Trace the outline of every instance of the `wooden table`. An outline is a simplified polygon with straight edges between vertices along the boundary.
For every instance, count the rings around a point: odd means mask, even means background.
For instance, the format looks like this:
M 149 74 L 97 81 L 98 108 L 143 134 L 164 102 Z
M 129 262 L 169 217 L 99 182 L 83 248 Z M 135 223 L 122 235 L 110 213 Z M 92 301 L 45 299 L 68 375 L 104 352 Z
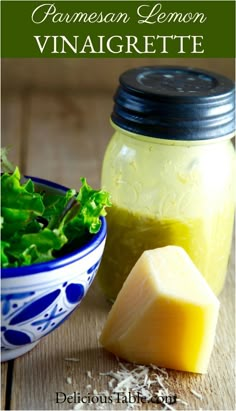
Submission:
M 19 94 L 7 94 L 3 96 L 2 107 L 2 145 L 12 145 L 12 158 L 25 173 L 53 180 L 71 187 L 78 187 L 80 176 L 86 176 L 91 185 L 99 188 L 100 170 L 105 147 L 112 133 L 108 120 L 112 104 L 111 94 L 86 95 L 61 93 L 45 94 L 27 92 Z M 74 404 L 64 403 L 56 404 L 56 392 L 72 393 L 77 391 L 85 394 L 87 385 L 99 392 L 107 388 L 108 377 L 99 374 L 119 368 L 116 359 L 99 346 L 98 337 L 107 315 L 109 307 L 95 281 L 80 308 L 57 330 L 43 339 L 32 351 L 15 360 L 2 364 L 2 409 L 13 410 L 31 410 L 35 409 L 62 410 L 73 409 Z M 179 372 L 169 371 L 169 381 L 172 392 L 188 403 L 187 409 L 196 410 L 235 410 L 234 373 L 235 362 L 234 349 L 235 337 L 234 332 L 235 322 L 233 253 L 232 253 L 226 286 L 220 297 L 221 308 L 214 350 L 211 360 L 208 375 L 202 376 Z M 202 395 L 202 399 L 195 396 L 191 389 Z M 65 358 L 78 358 L 79 361 L 66 361 Z M 186 409 L 179 402 L 175 409 Z M 157 405 L 154 409 L 161 409 L 161 405 Z M 147 405 L 142 407 L 148 409 Z

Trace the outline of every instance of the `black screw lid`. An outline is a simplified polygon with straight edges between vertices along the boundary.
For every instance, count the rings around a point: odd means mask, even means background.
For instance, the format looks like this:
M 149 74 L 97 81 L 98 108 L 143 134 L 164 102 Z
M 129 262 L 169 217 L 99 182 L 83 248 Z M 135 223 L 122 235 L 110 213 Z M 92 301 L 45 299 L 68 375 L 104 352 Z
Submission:
M 199 69 L 184 67 L 160 66 L 149 66 L 128 70 L 120 76 L 120 84 L 114 97 L 115 104 L 111 118 L 114 123 L 122 128 L 134 133 L 166 139 L 185 140 L 202 140 L 218 138 L 233 133 L 235 129 L 235 99 L 234 95 L 235 87 L 233 82 L 228 78 L 218 74 Z

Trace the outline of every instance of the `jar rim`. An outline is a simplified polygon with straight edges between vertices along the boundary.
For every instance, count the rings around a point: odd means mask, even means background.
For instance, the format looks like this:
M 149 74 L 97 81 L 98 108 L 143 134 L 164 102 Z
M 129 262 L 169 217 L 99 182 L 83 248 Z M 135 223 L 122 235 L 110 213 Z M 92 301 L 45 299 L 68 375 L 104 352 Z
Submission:
M 225 141 L 231 140 L 236 137 L 234 132 L 233 132 L 223 136 L 213 139 L 205 139 L 199 140 L 201 139 L 192 140 L 170 139 L 159 137 L 155 137 L 147 135 L 141 134 L 131 131 L 128 130 L 118 125 L 113 121 L 111 116 L 110 120 L 110 124 L 116 131 L 126 135 L 131 138 L 137 139 L 141 141 L 141 140 L 147 142 L 151 142 L 155 144 L 170 145 L 174 146 L 178 145 L 181 146 L 206 145 L 219 143 Z

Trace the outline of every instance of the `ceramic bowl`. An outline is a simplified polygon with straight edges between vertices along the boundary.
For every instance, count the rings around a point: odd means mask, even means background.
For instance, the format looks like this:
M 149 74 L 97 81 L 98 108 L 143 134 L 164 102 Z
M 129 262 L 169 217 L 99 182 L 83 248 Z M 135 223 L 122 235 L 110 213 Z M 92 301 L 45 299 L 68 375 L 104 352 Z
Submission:
M 102 225 L 99 233 L 95 234 L 87 244 L 76 251 L 48 262 L 22 267 L 2 269 L 1 290 L 1 360 L 6 361 L 17 357 L 29 351 L 38 343 L 41 338 L 54 330 L 80 305 L 97 272 L 104 248 L 106 237 L 106 219 L 101 217 Z M 37 187 L 42 188 L 47 192 L 64 194 L 67 188 L 49 181 L 31 177 Z

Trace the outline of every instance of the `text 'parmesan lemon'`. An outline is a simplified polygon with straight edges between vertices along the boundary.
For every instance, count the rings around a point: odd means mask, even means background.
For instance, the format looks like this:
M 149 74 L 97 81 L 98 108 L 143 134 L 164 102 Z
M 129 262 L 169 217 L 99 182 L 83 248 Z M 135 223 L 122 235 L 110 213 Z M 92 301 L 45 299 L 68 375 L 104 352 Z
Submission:
M 108 350 L 116 355 L 129 361 L 144 364 L 155 364 L 159 366 L 198 373 L 206 373 L 213 347 L 219 308 L 219 301 L 187 254 L 182 248 L 175 246 L 168 246 L 153 250 L 145 251 L 136 263 L 124 284 L 109 314 L 100 339 L 101 344 Z

